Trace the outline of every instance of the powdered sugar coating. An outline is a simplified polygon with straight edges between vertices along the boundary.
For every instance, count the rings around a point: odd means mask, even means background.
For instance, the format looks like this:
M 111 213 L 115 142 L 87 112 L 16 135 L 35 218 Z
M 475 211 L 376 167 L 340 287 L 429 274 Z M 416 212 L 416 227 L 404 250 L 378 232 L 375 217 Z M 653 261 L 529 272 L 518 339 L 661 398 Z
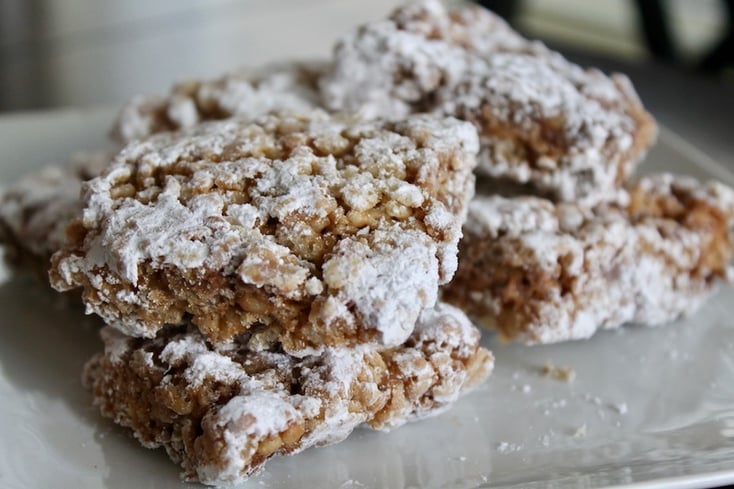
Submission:
M 655 326 L 694 312 L 709 297 L 717 282 L 730 276 L 729 263 L 734 253 L 730 231 L 734 221 L 734 191 L 718 182 L 700 183 L 691 178 L 664 174 L 643 178 L 629 188 L 624 200 L 591 208 L 570 204 L 553 204 L 547 200 L 531 197 L 480 196 L 471 203 L 457 276 L 444 292 L 444 298 L 466 310 L 481 323 L 498 329 L 504 336 L 532 343 L 546 343 L 590 337 L 598 329 L 615 328 L 629 321 Z
M 88 308 L 129 335 L 152 337 L 165 324 L 180 324 L 185 313 L 213 341 L 224 341 L 254 326 L 275 328 L 288 352 L 307 354 L 329 345 L 371 342 L 395 347 L 406 339 L 421 310 L 434 305 L 439 284 L 448 281 L 455 271 L 458 240 L 473 186 L 472 172 L 478 147 L 476 132 L 469 123 L 423 115 L 396 122 L 360 122 L 314 113 L 308 116 L 270 115 L 253 122 L 237 119 L 200 125 L 186 132 L 164 134 L 126 147 L 102 176 L 85 185 L 82 235 L 54 258 L 53 285 L 61 290 L 83 285 Z
M 525 51 L 535 46 L 515 32 L 500 18 L 477 7 L 465 7 L 448 12 L 440 1 L 411 2 L 398 9 L 387 20 L 372 22 L 346 34 L 336 46 L 334 51 L 335 63 L 322 79 L 320 85 L 324 104 L 333 110 L 353 110 L 368 118 L 388 114 L 400 117 L 416 111 L 434 110 L 452 88 L 462 81 L 473 63 L 478 63 L 476 56 L 506 51 Z
M 113 138 L 125 143 L 146 137 L 154 133 L 192 127 L 203 121 L 237 116 L 251 118 L 277 110 L 307 111 L 319 107 L 319 99 L 316 87 L 316 81 L 327 65 L 321 62 L 294 62 L 268 65 L 257 69 L 241 69 L 210 80 L 182 82 L 174 86 L 166 96 L 136 96 L 122 108 L 112 129 Z
M 48 166 L 27 175 L 18 181 L 3 188 L 0 195 L 0 241 L 7 249 L 6 258 L 15 265 L 32 267 L 45 276 L 47 272 L 51 255 L 62 247 L 66 237 L 66 229 L 72 219 L 81 215 L 81 204 L 80 193 L 82 182 L 98 175 L 112 156 L 106 152 L 80 152 L 72 156 L 66 165 Z
M 530 183 L 542 192 L 550 193 L 557 200 L 591 204 L 612 199 L 620 185 L 630 177 L 636 164 L 654 140 L 654 122 L 644 112 L 625 78 L 619 74 L 609 78 L 595 70 L 583 70 L 555 54 L 497 53 L 487 59 L 484 65 L 475 65 L 443 105 L 442 111 L 473 122 L 481 130 L 483 151 L 480 170 L 491 177 L 507 179 L 520 183 Z
M 368 346 L 328 349 L 318 355 L 299 359 L 285 354 L 274 344 L 265 349 L 253 349 L 246 335 L 227 345 L 212 346 L 194 329 L 164 332 L 155 339 L 142 340 L 126 337 L 109 327 L 102 330 L 106 351 L 94 357 L 85 367 L 85 381 L 93 391 L 96 404 L 104 415 L 131 429 L 142 444 L 149 448 L 164 446 L 173 460 L 181 464 L 185 479 L 220 485 L 240 482 L 257 471 L 274 455 L 296 453 L 306 448 L 341 441 L 357 426 L 364 423 L 373 428 L 387 430 L 414 419 L 437 414 L 450 406 L 458 397 L 486 379 L 494 364 L 489 352 L 479 346 L 479 332 L 459 310 L 440 303 L 436 309 L 425 311 L 407 342 L 395 349 L 380 351 Z
M 479 170 L 490 176 L 529 184 L 561 201 L 574 201 L 591 204 L 613 198 L 617 188 L 632 174 L 634 167 L 654 141 L 657 131 L 653 119 L 643 108 L 628 79 L 622 75 L 606 76 L 597 70 L 584 70 L 541 44 L 524 39 L 498 18 L 484 9 L 467 6 L 448 11 L 439 0 L 428 0 L 400 8 L 387 20 L 365 25 L 345 36 L 336 47 L 334 67 L 320 82 L 325 106 L 333 110 L 352 110 L 368 117 L 387 114 L 402 116 L 415 112 L 433 112 L 457 117 L 474 123 L 480 133 L 482 148 Z

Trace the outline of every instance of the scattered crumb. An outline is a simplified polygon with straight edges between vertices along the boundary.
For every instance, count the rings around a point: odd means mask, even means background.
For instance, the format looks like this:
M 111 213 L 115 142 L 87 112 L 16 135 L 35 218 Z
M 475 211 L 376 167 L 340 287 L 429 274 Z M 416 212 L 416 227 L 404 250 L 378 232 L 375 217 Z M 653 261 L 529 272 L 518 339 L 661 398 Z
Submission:
M 606 418 L 605 409 L 612 411 L 620 415 L 626 415 L 630 411 L 626 402 L 616 403 L 607 401 L 597 396 L 588 393 L 583 395 L 583 399 L 587 402 L 598 407 L 597 410 L 597 414 L 601 420 Z
M 563 408 L 567 406 L 567 400 L 563 398 L 561 399 L 545 399 L 539 400 L 535 402 L 535 406 L 538 407 L 545 408 L 546 410 L 550 409 L 554 409 Z
M 598 396 L 593 396 L 590 394 L 585 394 L 584 399 L 589 402 L 595 405 L 600 406 L 601 406 L 603 402 L 602 401 Z
M 587 434 L 587 427 L 585 423 L 584 424 L 577 428 L 573 434 L 573 438 L 580 439 L 585 438 Z
M 509 453 L 516 452 L 522 450 L 522 445 L 518 444 L 511 443 L 503 441 L 498 444 L 497 449 L 500 453 Z
M 551 362 L 547 362 L 541 369 L 541 375 L 565 382 L 572 382 L 576 376 L 576 371 L 569 367 L 558 367 L 554 366 Z
M 543 435 L 541 439 L 541 443 L 543 447 L 549 447 L 550 445 L 550 439 L 548 435 Z
M 532 390 L 531 386 L 527 384 L 524 384 L 521 389 L 523 393 L 527 394 L 531 392 Z
M 354 480 L 350 480 L 352 479 L 346 481 L 339 486 L 339 489 L 347 489 L 361 487 L 366 487 L 361 482 Z
M 461 456 L 457 459 L 461 462 L 465 462 L 467 459 L 467 457 L 465 456 Z
M 620 415 L 624 415 L 628 413 L 628 408 L 627 404 L 623 402 L 624 403 L 614 404 L 612 406 Z

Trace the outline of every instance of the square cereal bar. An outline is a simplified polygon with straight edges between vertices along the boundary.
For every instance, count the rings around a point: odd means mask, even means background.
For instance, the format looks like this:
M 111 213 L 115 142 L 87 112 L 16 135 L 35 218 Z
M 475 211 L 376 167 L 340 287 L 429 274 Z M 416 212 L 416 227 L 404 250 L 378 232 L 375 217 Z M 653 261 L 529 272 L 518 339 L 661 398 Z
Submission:
M 179 83 L 165 96 L 136 96 L 122 108 L 111 131 L 114 138 L 124 143 L 143 138 L 155 133 L 191 127 L 203 121 L 224 119 L 235 116 L 252 118 L 272 111 L 283 110 L 306 111 L 319 107 L 319 97 L 316 87 L 318 78 L 326 68 L 326 64 L 318 62 L 293 62 L 268 65 L 258 69 L 242 69 L 211 80 L 192 80 Z
M 449 407 L 458 397 L 487 378 L 493 367 L 492 355 L 479 345 L 479 331 L 454 307 L 439 304 L 435 310 L 425 310 L 406 344 L 383 351 L 367 346 L 327 349 L 318 355 L 298 358 L 284 354 L 277 344 L 252 346 L 248 333 L 228 345 L 213 346 L 194 328 L 165 329 L 154 339 L 132 339 L 109 327 L 101 330 L 106 349 L 88 362 L 84 377 L 102 414 L 132 431 L 145 448 L 164 447 L 173 461 L 181 465 L 184 478 L 217 485 L 239 483 L 260 469 L 271 456 L 293 454 L 309 447 L 336 443 L 347 437 L 354 428 L 363 423 L 374 429 L 387 430 L 412 420 L 434 415 Z
M 643 178 L 631 186 L 620 202 L 589 209 L 573 204 L 556 204 L 539 198 L 482 196 L 472 202 L 460 249 L 459 268 L 454 280 L 442 291 L 444 299 L 462 308 L 479 323 L 496 329 L 503 337 L 533 343 L 548 343 L 589 337 L 598 329 L 618 327 L 627 321 L 656 326 L 693 312 L 709 297 L 717 282 L 731 276 L 730 261 L 734 253 L 731 231 L 734 220 L 734 191 L 718 182 L 700 183 L 691 178 L 663 174 Z
M 62 291 L 81 286 L 86 307 L 128 335 L 153 337 L 161 327 L 190 319 L 212 342 L 226 341 L 249 329 L 278 338 L 289 353 L 308 354 L 326 346 L 372 343 L 395 347 L 405 341 L 421 310 L 434 305 L 439 285 L 451 279 L 456 268 L 457 245 L 474 185 L 473 171 L 478 147 L 476 132 L 469 123 L 422 114 L 399 121 L 354 121 L 317 112 L 309 115 L 269 115 L 252 122 L 239 119 L 203 124 L 189 130 L 162 134 L 126 146 L 102 175 L 85 184 L 83 219 L 71 227 L 72 242 L 53 257 L 52 286 Z
M 80 194 L 82 182 L 98 175 L 112 156 L 104 151 L 74 154 L 68 163 L 62 166 L 49 166 L 29 174 L 0 190 L 0 243 L 5 249 L 5 258 L 13 267 L 21 269 L 28 268 L 47 280 L 51 255 L 62 247 L 66 234 L 66 228 L 73 219 L 81 215 L 82 204 Z
M 389 114 L 400 116 L 416 112 L 429 112 L 449 115 L 472 122 L 478 128 L 482 150 L 477 171 L 495 178 L 528 185 L 536 191 L 555 200 L 593 204 L 614 198 L 616 192 L 655 141 L 657 130 L 654 120 L 644 109 L 629 80 L 623 75 L 607 76 L 595 69 L 583 69 L 539 43 L 524 39 L 495 15 L 477 6 L 462 6 L 449 10 L 438 0 L 426 0 L 397 9 L 389 19 L 365 25 L 344 37 L 335 49 L 335 62 L 320 83 L 323 102 L 329 109 L 356 111 L 367 117 Z

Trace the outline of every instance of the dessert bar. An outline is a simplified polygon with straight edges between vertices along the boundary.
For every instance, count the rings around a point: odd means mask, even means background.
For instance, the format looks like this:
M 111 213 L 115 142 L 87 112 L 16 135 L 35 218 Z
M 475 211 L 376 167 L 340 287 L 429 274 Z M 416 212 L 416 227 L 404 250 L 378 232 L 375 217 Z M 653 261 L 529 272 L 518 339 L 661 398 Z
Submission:
M 138 96 L 129 101 L 121 110 L 112 129 L 114 139 L 124 143 L 143 138 L 155 133 L 191 127 L 203 121 L 224 119 L 235 116 L 252 118 L 273 111 L 283 110 L 306 111 L 320 106 L 316 85 L 318 78 L 326 68 L 325 63 L 311 62 L 294 62 L 269 65 L 258 69 L 242 69 L 211 80 L 192 80 L 176 84 L 166 96 Z
M 98 175 L 111 157 L 110 153 L 102 152 L 75 153 L 68 163 L 62 166 L 49 166 L 29 174 L 16 182 L 5 187 L 0 192 L 0 243 L 5 249 L 5 258 L 16 269 L 30 269 L 47 280 L 50 256 L 62 247 L 66 236 L 66 228 L 74 218 L 81 214 L 80 188 L 83 182 Z
M 546 343 L 590 337 L 597 329 L 615 328 L 627 322 L 658 325 L 692 313 L 709 297 L 718 282 L 731 278 L 729 263 L 734 253 L 731 231 L 734 222 L 734 191 L 718 182 L 700 183 L 691 178 L 662 174 L 643 178 L 631 185 L 619 202 L 587 208 L 573 204 L 556 204 L 536 197 L 479 196 L 472 202 L 460 249 L 459 268 L 454 280 L 443 291 L 444 299 L 462 308 L 480 324 L 494 328 L 505 338 L 534 343 Z
M 462 6 L 449 10 L 439 0 L 428 0 L 407 5 L 396 10 L 389 19 L 365 25 L 345 36 L 335 48 L 333 65 L 320 82 L 323 103 L 331 110 L 355 111 L 366 117 L 390 115 L 398 117 L 417 112 L 429 112 L 452 116 L 472 122 L 479 132 L 482 150 L 477 171 L 490 177 L 528 185 L 537 192 L 558 201 L 572 201 L 589 205 L 614 198 L 617 190 L 632 173 L 656 138 L 657 131 L 654 119 L 645 111 L 630 82 L 624 75 L 607 76 L 595 69 L 583 69 L 540 43 L 524 39 L 494 14 L 477 6 Z
M 405 345 L 382 351 L 365 345 L 352 348 L 330 348 L 317 355 L 296 358 L 282 352 L 278 344 L 254 344 L 248 333 L 223 346 L 211 346 L 196 328 L 166 329 L 153 339 L 129 338 L 109 326 L 101 331 L 106 350 L 91 359 L 85 369 L 85 379 L 102 414 L 131 429 L 138 440 L 149 449 L 164 446 L 170 457 L 182 466 L 184 478 L 217 485 L 239 483 L 260 469 L 271 456 L 297 453 L 305 448 L 339 442 L 361 423 L 378 430 L 389 430 L 409 421 L 437 414 L 489 376 L 493 366 L 492 355 L 479 345 L 479 332 L 458 309 L 440 303 L 436 309 L 424 311 Z
M 279 338 L 288 353 L 309 354 L 328 346 L 374 343 L 394 347 L 405 341 L 421 310 L 435 304 L 439 284 L 448 282 L 455 272 L 458 241 L 474 186 L 473 172 L 478 146 L 476 131 L 469 123 L 422 114 L 399 121 L 354 121 L 317 112 L 307 115 L 267 115 L 254 122 L 240 119 L 206 123 L 188 130 L 161 134 L 126 146 L 101 176 L 85 184 L 83 218 L 67 247 L 53 257 L 52 285 L 61 291 L 83 286 L 83 299 L 89 309 L 128 335 L 152 337 L 167 324 L 182 324 L 188 317 L 211 341 L 222 342 L 250 329 Z

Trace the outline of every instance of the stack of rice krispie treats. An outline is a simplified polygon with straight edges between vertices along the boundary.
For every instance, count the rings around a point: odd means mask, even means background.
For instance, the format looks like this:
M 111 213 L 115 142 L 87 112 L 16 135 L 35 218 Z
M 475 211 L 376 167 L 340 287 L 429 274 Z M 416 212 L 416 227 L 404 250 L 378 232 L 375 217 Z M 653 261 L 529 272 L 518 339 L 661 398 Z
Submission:
M 419 112 L 449 115 L 474 123 L 481 143 L 477 197 L 471 203 L 459 256 L 459 268 L 453 281 L 443 288 L 443 298 L 467 312 L 476 322 L 497 330 L 505 338 L 540 344 L 589 337 L 600 328 L 614 328 L 630 321 L 651 325 L 666 323 L 697 310 L 721 279 L 730 278 L 729 264 L 733 253 L 731 229 L 734 222 L 734 191 L 718 182 L 700 183 L 691 178 L 666 174 L 630 179 L 636 167 L 656 140 L 656 121 L 645 110 L 625 75 L 607 76 L 597 70 L 580 68 L 540 43 L 524 39 L 500 19 L 476 6 L 447 10 L 440 1 L 426 1 L 397 10 L 387 20 L 370 24 L 344 37 L 336 47 L 334 65 L 321 81 L 323 101 L 331 110 L 351 110 L 370 116 L 378 114 L 404 115 Z
M 479 345 L 480 333 L 461 311 L 437 300 L 440 285 L 448 282 L 455 272 L 461 230 L 473 192 L 478 139 L 472 125 L 447 116 L 415 115 L 397 120 L 365 120 L 313 110 L 292 110 L 207 122 L 129 142 L 116 155 L 87 158 L 63 168 L 47 168 L 7 189 L 2 196 L 4 242 L 30 261 L 49 270 L 50 284 L 59 291 L 81 288 L 86 311 L 98 314 L 108 324 L 101 331 L 105 349 L 89 361 L 83 375 L 102 414 L 131 429 L 145 447 L 164 447 L 188 479 L 216 485 L 240 482 L 259 470 L 270 457 L 341 441 L 360 424 L 383 431 L 441 412 L 488 377 L 494 364 L 491 354 Z
M 64 166 L 47 168 L 5 188 L 0 198 L 0 238 L 13 265 L 41 271 L 57 291 L 80 290 L 86 311 L 104 318 L 103 349 L 88 362 L 82 377 L 102 415 L 129 429 L 145 448 L 163 447 L 187 479 L 215 485 L 238 483 L 261 469 L 268 459 L 343 440 L 360 424 L 384 431 L 443 411 L 489 376 L 494 364 L 472 320 L 510 339 L 542 343 L 590 337 L 596 330 L 626 323 L 661 324 L 694 311 L 731 272 L 734 191 L 721 184 L 666 174 L 633 179 L 633 173 L 655 141 L 657 128 L 626 77 L 581 68 L 538 42 L 525 39 L 493 14 L 475 6 L 447 9 L 439 0 L 427 0 L 400 7 L 385 20 L 366 24 L 341 38 L 327 62 L 295 62 L 233 72 L 213 80 L 180 82 L 165 96 L 135 97 L 121 111 L 110 134 L 121 145 L 116 153 L 79 156 Z
M 270 457 L 340 441 L 359 425 L 385 430 L 440 412 L 488 376 L 492 368 L 492 355 L 479 345 L 479 332 L 459 310 L 437 301 L 439 285 L 451 280 L 457 265 L 457 246 L 473 189 L 478 141 L 472 125 L 452 118 L 418 115 L 397 120 L 364 121 L 318 112 L 281 113 L 211 122 L 131 142 L 115 155 L 98 176 L 82 184 L 82 213 L 70 223 L 64 245 L 51 259 L 50 282 L 60 292 L 81 286 L 84 305 L 108 323 L 101 333 L 106 349 L 90 361 L 83 375 L 102 413 L 130 429 L 145 447 L 163 446 L 188 479 L 211 484 L 235 483 L 255 473 Z

